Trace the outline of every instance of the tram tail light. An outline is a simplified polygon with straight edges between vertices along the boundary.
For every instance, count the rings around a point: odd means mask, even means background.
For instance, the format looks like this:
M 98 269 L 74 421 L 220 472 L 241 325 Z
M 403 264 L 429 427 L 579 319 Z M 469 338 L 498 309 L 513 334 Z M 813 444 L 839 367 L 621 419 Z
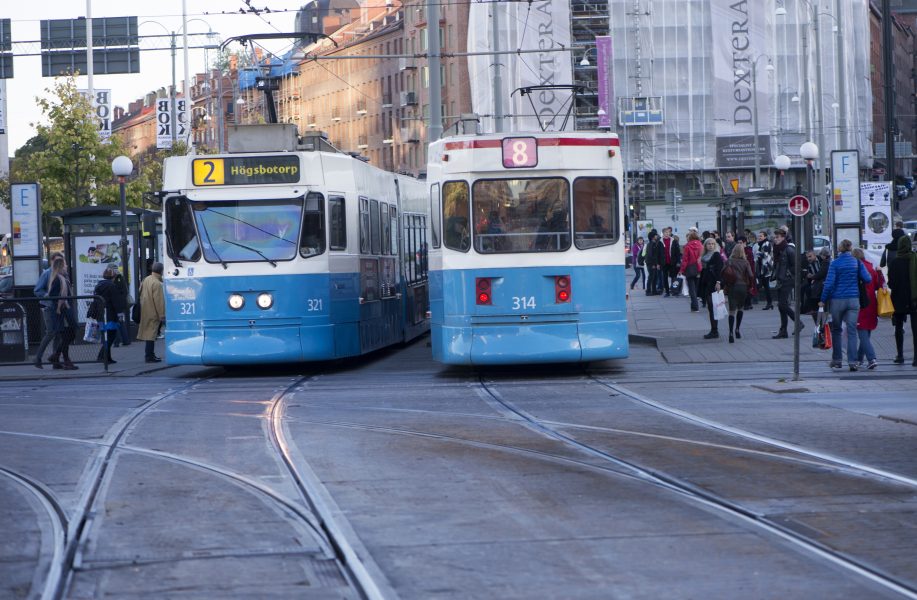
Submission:
M 491 278 L 476 278 L 475 283 L 476 305 L 492 305 L 491 284 Z
M 555 295 L 556 303 L 570 303 L 572 294 L 570 277 L 566 275 L 555 277 Z

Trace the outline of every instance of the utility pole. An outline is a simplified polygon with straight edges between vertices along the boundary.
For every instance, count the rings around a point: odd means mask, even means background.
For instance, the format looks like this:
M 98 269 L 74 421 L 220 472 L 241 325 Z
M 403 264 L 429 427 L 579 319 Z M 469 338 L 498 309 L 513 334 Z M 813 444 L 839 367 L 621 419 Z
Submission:
M 443 132 L 442 101 L 441 55 L 442 46 L 440 32 L 440 0 L 427 0 L 427 34 L 428 38 L 427 61 L 429 72 L 430 100 L 430 121 L 427 131 L 428 143 L 436 141 L 441 137 Z
M 883 50 L 883 67 L 885 102 L 885 117 L 886 165 L 887 178 L 892 184 L 892 207 L 897 209 L 897 193 L 895 189 L 895 177 L 896 173 L 895 165 L 894 130 L 895 102 L 895 78 L 893 54 L 892 19 L 889 0 L 882 0 L 881 8 L 883 32 L 882 36 Z
M 176 54 L 177 50 L 176 41 L 176 34 L 172 31 L 171 38 L 172 80 L 170 92 L 170 125 L 172 145 L 174 148 L 177 135 L 176 127 L 177 123 L 176 118 Z
M 811 8 L 814 33 L 816 68 L 816 92 L 817 128 L 819 152 L 817 179 L 814 191 L 819 201 L 822 213 L 822 233 L 830 236 L 830 206 L 825 192 L 826 180 L 826 149 L 824 123 L 824 109 L 822 63 L 822 56 L 820 40 L 820 33 L 818 3 L 813 3 Z
M 759 147 L 759 124 L 757 98 L 757 72 L 756 68 L 757 62 L 757 58 L 751 63 L 752 97 L 753 106 L 754 136 L 753 142 L 754 146 L 754 186 L 759 188 L 761 175 L 761 171 Z
M 503 131 L 504 121 L 501 93 L 502 95 L 503 85 L 498 54 L 495 54 L 494 59 L 493 95 L 494 111 L 494 133 L 498 133 Z M 492 50 L 496 53 L 499 51 L 499 44 L 500 40 L 499 31 L 499 21 L 498 8 L 501 3 L 495 2 L 491 4 L 492 16 Z
M 838 150 L 847 149 L 850 145 L 848 141 L 847 124 L 847 100 L 846 75 L 845 46 L 843 36 L 843 13 L 842 0 L 835 0 L 835 15 L 837 23 L 836 42 L 837 99 L 839 112 L 837 120 L 838 132 Z
M 187 0 L 182 0 L 182 21 L 184 77 L 183 91 L 186 109 L 183 116 L 188 115 L 190 121 L 191 97 L 189 71 L 189 54 L 187 34 Z M 184 140 L 193 155 L 193 145 L 190 141 L 190 123 L 188 123 L 188 130 Z

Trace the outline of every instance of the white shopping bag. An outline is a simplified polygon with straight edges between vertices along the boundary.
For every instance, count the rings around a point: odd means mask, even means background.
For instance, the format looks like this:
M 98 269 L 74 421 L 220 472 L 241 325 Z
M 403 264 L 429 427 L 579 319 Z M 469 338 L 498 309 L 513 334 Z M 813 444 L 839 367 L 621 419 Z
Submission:
M 726 300 L 724 292 L 721 289 L 712 293 L 713 311 L 713 316 L 715 320 L 725 319 L 728 315 L 728 310 L 726 304 Z

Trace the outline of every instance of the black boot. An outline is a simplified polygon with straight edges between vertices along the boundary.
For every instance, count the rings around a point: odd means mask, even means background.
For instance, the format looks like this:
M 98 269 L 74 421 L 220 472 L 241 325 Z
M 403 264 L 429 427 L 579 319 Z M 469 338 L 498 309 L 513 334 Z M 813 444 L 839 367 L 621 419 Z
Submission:
M 904 335 L 903 328 L 896 327 L 894 334 L 896 347 L 896 357 L 893 362 L 895 364 L 904 364 L 903 349 L 903 345 Z
M 732 315 L 728 315 L 729 331 L 729 343 L 734 343 L 735 339 L 734 334 L 734 328 L 736 317 Z
M 736 316 L 735 336 L 737 339 L 741 339 L 740 329 L 743 318 L 744 313 L 741 311 L 739 311 Z
M 718 328 L 716 324 L 714 324 L 709 333 L 704 336 L 704 339 L 717 339 L 719 336 L 718 332 Z

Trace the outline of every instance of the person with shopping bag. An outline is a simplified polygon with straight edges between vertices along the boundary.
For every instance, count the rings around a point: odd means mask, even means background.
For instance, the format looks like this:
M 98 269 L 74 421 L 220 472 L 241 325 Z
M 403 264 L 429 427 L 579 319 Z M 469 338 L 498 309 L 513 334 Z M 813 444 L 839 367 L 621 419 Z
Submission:
M 714 238 L 708 238 L 704 243 L 704 252 L 701 258 L 701 271 L 699 285 L 699 294 L 706 299 L 710 324 L 710 330 L 703 339 L 715 339 L 719 337 L 717 320 L 714 313 L 714 301 L 713 297 L 716 292 L 721 292 L 720 278 L 723 267 L 723 262 L 718 243 Z
M 859 341 L 859 347 L 857 357 L 858 366 L 863 366 L 864 358 L 866 362 L 866 368 L 872 370 L 878 365 L 876 353 L 871 341 L 871 332 L 877 328 L 878 322 L 878 312 L 877 291 L 886 285 L 881 270 L 877 271 L 867 259 L 862 249 L 854 248 L 851 252 L 852 256 L 862 263 L 872 280 L 862 286 L 867 300 L 866 306 L 859 309 L 856 328 Z
M 842 328 L 846 327 L 848 367 L 850 371 L 858 371 L 857 359 L 858 351 L 857 321 L 861 305 L 859 286 L 861 280 L 864 285 L 871 282 L 872 278 L 861 261 L 857 260 L 851 253 L 853 246 L 852 241 L 844 239 L 838 246 L 838 255 L 830 264 L 819 304 L 820 309 L 827 305 L 830 312 L 833 342 L 831 368 L 841 368 L 843 356 Z

